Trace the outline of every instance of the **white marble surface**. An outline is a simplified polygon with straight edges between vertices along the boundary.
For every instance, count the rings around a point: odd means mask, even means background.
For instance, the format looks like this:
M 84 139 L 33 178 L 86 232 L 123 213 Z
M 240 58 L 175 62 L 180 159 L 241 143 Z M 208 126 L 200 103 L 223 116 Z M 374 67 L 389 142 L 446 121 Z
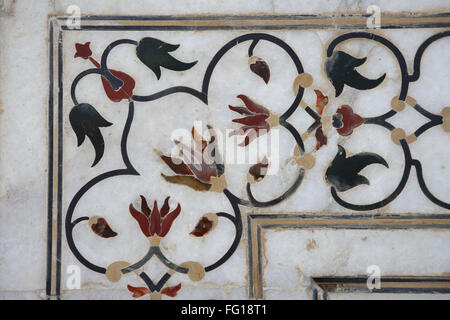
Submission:
M 447 246 L 449 239 L 448 232 L 412 231 L 338 230 L 268 230 L 264 235 L 264 267 L 263 272 L 264 290 L 266 298 L 279 298 L 278 292 L 287 291 L 292 298 L 301 298 L 306 292 L 311 295 L 313 285 L 311 278 L 325 276 L 329 277 L 350 276 L 368 276 L 372 273 L 366 269 L 370 266 L 378 266 L 381 273 L 381 288 L 383 288 L 383 276 L 391 275 L 404 276 L 412 274 L 419 276 L 440 276 L 446 274 L 450 261 L 449 255 L 443 253 L 443 249 Z M 418 299 L 431 298 L 430 294 L 417 297 L 413 295 L 404 294 L 400 296 L 386 293 L 369 294 L 365 293 L 342 293 L 330 292 L 329 299 Z M 436 295 L 436 297 L 446 299 L 450 298 L 448 294 Z
M 48 15 L 63 15 L 68 5 L 77 4 L 83 15 L 276 14 L 324 14 L 348 12 L 363 12 L 372 1 L 258 1 L 257 7 L 253 2 L 231 1 L 217 3 L 204 1 L 59 1 L 2 0 L 0 7 L 0 299 L 43 299 L 45 295 L 47 233 L 48 103 Z M 260 43 L 254 51 L 270 64 L 272 78 L 267 87 L 247 70 L 246 45 L 235 47 L 218 65 L 211 82 L 209 107 L 189 95 L 176 94 L 150 103 L 137 103 L 128 146 L 132 161 L 141 176 L 114 178 L 115 182 L 104 188 L 94 188 L 80 202 L 75 217 L 85 214 L 104 216 L 119 236 L 112 239 L 100 239 L 83 223 L 76 227 L 75 240 L 84 255 L 103 266 L 117 260 L 135 260 L 145 254 L 148 243 L 126 209 L 131 201 L 139 208 L 138 195 L 143 194 L 161 205 L 166 195 L 173 194 L 171 206 L 181 203 L 183 212 L 175 221 L 171 231 L 163 241 L 162 248 L 167 256 L 177 262 L 196 260 L 207 266 L 228 249 L 234 234 L 233 226 L 223 218 L 211 233 L 199 240 L 188 235 L 205 212 L 232 211 L 224 195 L 208 193 L 207 201 L 202 193 L 166 183 L 160 178 L 160 172 L 171 172 L 154 154 L 154 147 L 167 153 L 172 146 L 166 132 L 182 127 L 189 130 L 195 120 L 201 120 L 218 128 L 228 128 L 234 116 L 231 111 L 215 112 L 237 103 L 236 94 L 243 92 L 259 98 L 279 115 L 292 98 L 292 81 L 297 74 L 287 66 L 291 61 L 273 46 Z M 364 273 L 367 264 L 376 260 L 387 274 L 439 275 L 450 272 L 448 232 L 407 231 L 316 231 L 282 230 L 267 232 L 265 236 L 265 298 L 270 299 L 310 299 L 309 277 L 317 275 L 348 275 Z M 116 48 L 110 58 L 108 67 L 125 70 L 136 79 L 136 95 L 159 90 L 174 84 L 200 88 L 202 74 L 212 56 L 224 43 L 246 31 L 211 32 L 110 32 L 101 34 L 85 31 L 64 34 L 64 155 L 64 184 L 63 213 L 74 193 L 85 183 L 98 174 L 121 166 L 119 144 L 121 132 L 126 116 L 126 102 L 112 103 L 104 97 L 99 80 L 90 75 L 77 88 L 77 97 L 87 99 L 114 127 L 102 128 L 107 146 L 103 160 L 92 170 L 93 149 L 86 141 L 79 149 L 67 118 L 72 102 L 68 93 L 73 79 L 79 72 L 91 67 L 88 61 L 73 58 L 74 43 L 90 41 L 94 57 L 99 61 L 101 53 L 110 42 L 119 38 L 140 39 L 145 36 L 168 37 L 167 42 L 182 44 L 176 53 L 184 61 L 200 60 L 193 69 L 178 75 L 164 71 L 162 81 L 156 82 L 153 74 L 140 63 L 130 47 Z M 403 166 L 401 151 L 391 141 L 387 130 L 373 127 L 358 127 L 358 133 L 344 139 L 335 133 L 328 135 L 328 146 L 318 151 L 315 167 L 308 171 L 301 187 L 294 196 L 274 207 L 257 211 L 264 213 L 322 212 L 329 213 L 352 212 L 333 202 L 322 173 L 337 152 L 336 143 L 342 143 L 353 153 L 364 151 L 377 152 L 389 161 L 390 171 L 368 166 L 363 172 L 372 183 L 346 192 L 344 200 L 365 203 L 380 200 L 398 184 Z M 285 40 L 298 54 L 305 68 L 314 78 L 314 85 L 330 96 L 329 109 L 330 115 L 340 104 L 349 103 L 363 116 L 372 116 L 388 110 L 390 100 L 398 91 L 399 73 L 394 59 L 385 48 L 356 41 L 341 46 L 347 51 L 369 59 L 359 70 L 370 78 L 386 72 L 386 79 L 382 86 L 361 96 L 348 87 L 338 99 L 332 98 L 333 90 L 322 71 L 325 45 L 342 31 L 322 30 L 313 32 L 276 31 L 271 33 Z M 169 285 L 183 284 L 176 299 L 246 299 L 248 292 L 246 224 L 239 249 L 220 269 L 207 274 L 201 282 L 193 282 L 178 273 L 170 279 Z M 420 82 L 411 84 L 409 94 L 430 111 L 437 113 L 448 103 L 449 81 L 444 66 L 449 64 L 450 40 L 431 46 L 423 58 Z M 410 146 L 413 156 L 420 159 L 426 173 L 433 172 L 432 179 L 426 180 L 428 187 L 439 199 L 450 199 L 448 135 L 435 127 Z M 82 290 L 68 290 L 65 286 L 65 268 L 70 264 L 80 265 L 67 246 L 63 233 L 62 297 L 66 299 L 129 299 L 131 295 L 125 285 L 143 286 L 136 275 L 129 275 L 114 285 L 105 278 L 82 267 Z M 282 171 L 251 187 L 259 200 L 269 200 L 292 183 L 295 166 L 283 164 L 292 154 L 294 140 L 280 128 Z M 449 213 L 428 200 L 419 189 L 416 177 L 412 173 L 405 189 L 395 201 L 376 212 L 384 214 L 393 213 Z M 414 53 L 420 42 L 438 30 L 380 30 L 401 49 L 411 72 Z M 450 11 L 448 1 L 381 1 L 377 3 L 384 12 L 435 12 Z M 245 197 L 246 165 L 226 170 L 229 189 L 240 197 Z M 423 117 L 403 111 L 391 123 L 402 125 L 408 134 L 422 124 Z M 311 123 L 305 120 L 305 112 L 299 109 L 289 120 L 301 132 Z M 319 244 L 314 250 L 303 250 L 311 238 Z M 148 272 L 162 272 L 151 260 Z M 315 96 L 309 91 L 304 99 L 312 104 Z M 311 139 L 304 144 L 311 150 L 315 141 Z M 198 46 L 207 41 L 207 50 Z M 432 156 L 437 148 L 441 157 Z M 355 298 L 349 295 L 337 298 Z
M 153 0 L 143 1 L 135 0 L 127 1 L 126 4 L 119 1 L 100 1 L 78 0 L 74 1 L 68 0 L 62 0 L 60 1 L 55 1 L 54 8 L 59 13 L 64 12 L 68 6 L 74 4 L 79 6 L 84 14 L 116 14 L 119 12 L 124 15 L 140 15 L 149 13 L 158 15 L 175 14 L 320 14 L 329 14 L 345 12 L 365 12 L 368 5 L 378 5 L 383 11 L 396 12 L 441 12 L 448 8 L 448 2 L 444 0 L 420 1 L 392 1 L 384 0 L 380 1 L 322 0 L 274 0 L 240 1 L 236 0 L 224 1 L 192 0 L 174 0 L 169 3 L 163 1 Z

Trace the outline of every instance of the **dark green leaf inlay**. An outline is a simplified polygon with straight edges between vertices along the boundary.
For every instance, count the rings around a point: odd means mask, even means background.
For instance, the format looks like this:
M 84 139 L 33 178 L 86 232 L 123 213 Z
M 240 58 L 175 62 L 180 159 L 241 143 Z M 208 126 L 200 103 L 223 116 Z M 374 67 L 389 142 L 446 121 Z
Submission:
M 154 72 L 158 80 L 160 79 L 161 75 L 161 67 L 175 71 L 184 71 L 189 69 L 193 67 L 197 62 L 185 63 L 178 60 L 171 56 L 169 52 L 175 51 L 180 45 L 175 45 L 169 44 L 157 39 L 149 37 L 141 39 L 136 49 L 136 53 L 138 58 Z
M 365 90 L 374 88 L 380 84 L 385 78 L 386 74 L 383 75 L 376 79 L 369 79 L 364 77 L 355 70 L 355 68 L 363 64 L 367 58 L 358 59 L 342 51 L 338 51 L 333 54 L 331 58 L 326 61 L 325 66 L 325 71 L 328 78 L 334 87 L 336 92 L 335 96 L 338 97 L 342 92 L 345 84 L 351 87 L 361 90 Z
M 386 161 L 380 156 L 378 154 L 366 152 L 359 153 L 347 158 L 345 149 L 342 146 L 338 145 L 338 152 L 331 164 L 327 169 L 325 177 L 328 183 L 335 187 L 338 191 L 342 192 L 362 184 L 370 185 L 370 181 L 365 177 L 358 174 L 362 169 L 371 164 L 381 164 L 386 167 L 389 167 Z

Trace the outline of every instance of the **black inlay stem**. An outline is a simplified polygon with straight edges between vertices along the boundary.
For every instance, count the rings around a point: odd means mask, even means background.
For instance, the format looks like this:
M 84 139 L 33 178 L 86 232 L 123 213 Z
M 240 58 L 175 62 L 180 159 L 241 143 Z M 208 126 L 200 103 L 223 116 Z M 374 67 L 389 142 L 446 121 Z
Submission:
M 122 159 L 127 168 L 123 169 L 118 169 L 103 173 L 86 183 L 75 195 L 71 201 L 67 212 L 65 222 L 66 236 L 69 247 L 77 259 L 86 267 L 96 272 L 105 273 L 106 269 L 92 263 L 82 256 L 74 242 L 72 232 L 74 226 L 71 221 L 76 205 L 84 194 L 91 188 L 98 183 L 108 178 L 121 175 L 139 175 L 139 174 L 130 163 L 127 151 L 127 140 L 134 114 L 134 105 L 132 101 L 129 104 L 129 111 L 122 135 L 121 146 Z
M 111 74 L 111 73 L 107 67 L 107 58 L 111 50 L 115 47 L 121 44 L 127 44 L 138 45 L 138 42 L 134 40 L 128 39 L 121 39 L 111 43 L 104 51 L 101 58 L 101 72 L 102 74 L 107 80 L 111 86 L 115 91 L 119 90 L 122 86 L 123 85 L 123 81 Z
M 235 218 L 226 213 L 218 213 L 217 215 L 227 218 L 234 224 L 236 232 L 234 241 L 231 246 L 225 254 L 218 260 L 214 263 L 204 268 L 207 273 L 208 272 L 213 270 L 217 268 L 227 261 L 233 254 L 237 248 L 239 244 L 242 234 L 242 223 L 240 210 L 238 205 L 239 199 L 232 194 L 228 189 L 224 189 L 224 194 L 229 200 L 235 214 Z

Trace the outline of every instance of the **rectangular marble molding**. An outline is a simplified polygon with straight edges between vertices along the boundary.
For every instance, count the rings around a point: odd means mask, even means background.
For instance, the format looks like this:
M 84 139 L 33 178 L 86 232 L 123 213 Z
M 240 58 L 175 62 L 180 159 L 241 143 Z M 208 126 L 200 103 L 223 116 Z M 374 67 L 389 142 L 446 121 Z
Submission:
M 46 297 L 61 299 L 128 299 L 134 297 L 179 299 L 305 299 L 398 297 L 450 298 L 450 236 L 449 139 L 450 123 L 448 67 L 450 60 L 450 13 L 384 14 L 380 29 L 367 29 L 367 14 L 300 15 L 82 16 L 79 25 L 68 24 L 67 16 L 49 18 L 48 191 Z M 227 136 L 241 125 L 233 119 L 248 117 L 240 122 L 257 130 L 269 129 L 254 140 L 245 142 L 242 132 L 237 134 L 241 150 L 250 148 L 265 138 L 277 139 L 276 147 L 249 163 L 227 163 L 227 151 L 216 146 L 213 166 L 175 165 L 163 157 L 171 155 L 178 130 L 192 134 L 197 149 L 218 142 L 207 139 L 205 132 L 211 127 Z M 373 264 L 381 270 L 381 288 L 367 289 L 367 268 Z M 269 168 L 277 167 L 272 174 L 265 174 L 260 164 L 266 156 Z M 73 288 L 77 275 L 81 277 L 80 287 Z M 217 160 L 219 155 L 226 159 L 222 167 Z

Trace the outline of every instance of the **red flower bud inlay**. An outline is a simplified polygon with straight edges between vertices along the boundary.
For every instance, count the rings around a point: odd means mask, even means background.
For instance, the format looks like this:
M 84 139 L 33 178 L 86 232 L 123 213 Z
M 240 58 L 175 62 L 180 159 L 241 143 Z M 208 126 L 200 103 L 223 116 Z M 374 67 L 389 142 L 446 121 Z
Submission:
M 162 237 L 164 237 L 169 231 L 173 222 L 177 217 L 182 209 L 179 203 L 175 210 L 174 210 L 169 213 L 170 209 L 168 201 L 170 197 L 167 197 L 161 209 L 158 209 L 157 203 L 155 200 L 151 211 L 144 196 L 141 195 L 141 211 L 136 210 L 132 204 L 130 204 L 129 209 L 130 213 L 137 221 L 144 235 L 148 237 L 156 235 Z

